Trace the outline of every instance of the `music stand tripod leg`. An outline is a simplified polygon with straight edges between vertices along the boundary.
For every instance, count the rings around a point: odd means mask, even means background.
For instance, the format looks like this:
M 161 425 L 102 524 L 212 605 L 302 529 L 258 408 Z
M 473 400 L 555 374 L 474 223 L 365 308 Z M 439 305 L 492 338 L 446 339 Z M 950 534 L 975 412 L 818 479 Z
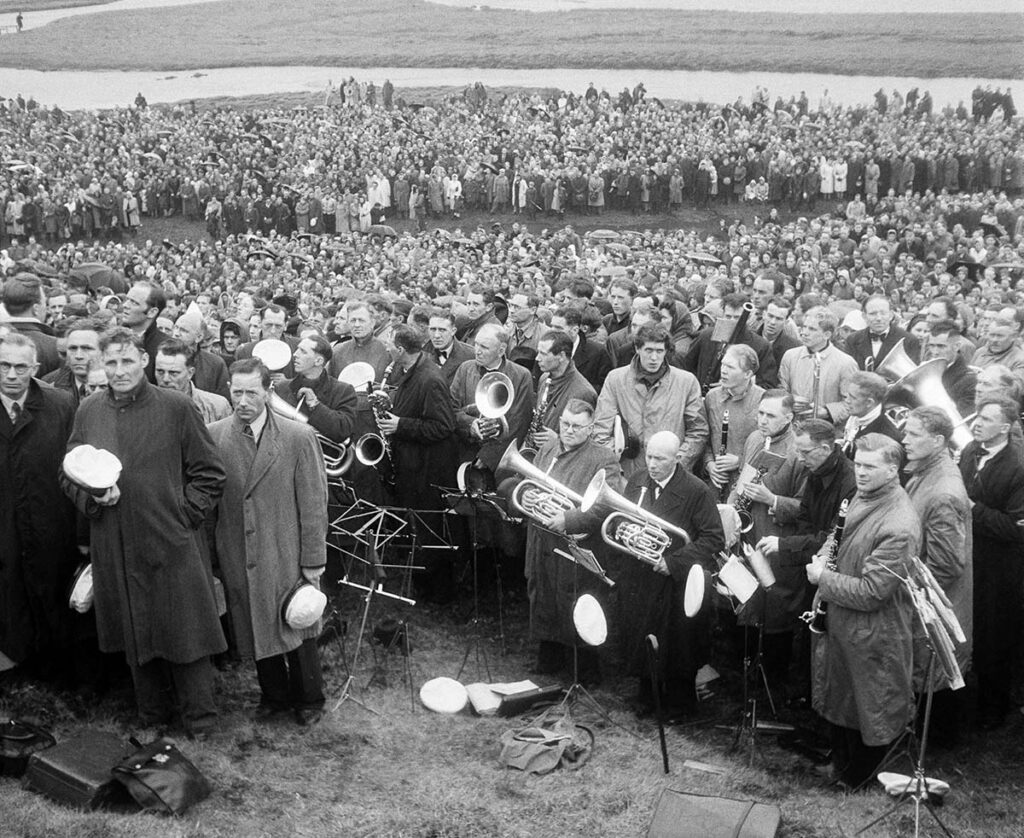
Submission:
M 331 712 L 336 712 L 345 701 L 350 700 L 372 713 L 376 715 L 382 715 L 376 710 L 371 708 L 359 699 L 352 695 L 351 691 L 358 668 L 361 648 L 364 637 L 373 595 L 372 585 L 364 597 L 364 606 L 352 661 L 352 666 L 340 695 Z

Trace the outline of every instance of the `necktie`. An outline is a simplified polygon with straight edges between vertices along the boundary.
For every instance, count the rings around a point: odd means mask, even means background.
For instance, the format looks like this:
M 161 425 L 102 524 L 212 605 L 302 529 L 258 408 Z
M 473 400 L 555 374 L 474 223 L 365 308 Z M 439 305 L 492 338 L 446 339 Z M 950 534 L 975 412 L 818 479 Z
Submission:
M 255 440 L 255 436 L 251 425 L 247 424 L 243 427 L 243 434 L 249 438 Z
M 10 416 L 12 424 L 16 424 L 22 413 L 22 407 L 20 403 L 14 402 L 11 407 Z
M 86 386 L 83 383 L 78 389 L 80 398 L 85 398 L 87 394 Z
M 653 490 L 653 497 L 655 501 L 659 500 L 662 489 L 658 483 L 654 482 L 652 492 Z

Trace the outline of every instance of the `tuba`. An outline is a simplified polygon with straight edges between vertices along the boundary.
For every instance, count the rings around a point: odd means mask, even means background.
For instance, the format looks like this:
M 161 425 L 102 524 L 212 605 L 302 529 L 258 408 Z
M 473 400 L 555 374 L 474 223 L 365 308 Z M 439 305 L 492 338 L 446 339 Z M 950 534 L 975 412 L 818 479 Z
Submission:
M 515 390 L 511 379 L 502 372 L 492 371 L 483 375 L 478 382 L 474 395 L 474 402 L 480 418 L 488 420 L 485 424 L 484 439 L 496 438 L 508 432 L 508 423 L 505 416 L 511 408 L 515 397 Z
M 605 542 L 615 548 L 632 555 L 648 564 L 658 565 L 674 536 L 688 544 L 691 540 L 686 531 L 663 520 L 641 507 L 643 494 L 638 504 L 630 501 L 607 486 L 605 475 L 602 470 L 590 482 L 584 494 L 581 505 L 582 512 L 595 511 L 606 514 L 601 533 Z
M 356 450 L 350 445 L 343 443 L 336 443 L 317 431 L 316 435 L 320 445 L 326 474 L 329 479 L 335 479 L 344 475 L 350 467 L 356 454 Z M 296 406 L 290 404 L 276 392 L 271 391 L 268 405 L 271 411 L 277 415 L 304 424 L 308 424 L 308 416 L 301 411 L 302 398 Z
M 941 408 L 947 413 L 954 428 L 950 442 L 953 449 L 960 452 L 973 438 L 969 428 L 969 420 L 961 417 L 955 403 L 951 399 L 942 383 L 942 377 L 947 363 L 941 359 L 934 359 L 915 366 L 902 348 L 902 340 L 886 356 L 879 368 L 886 367 L 890 375 L 909 367 L 887 390 L 884 402 L 886 413 L 891 419 L 894 415 L 903 420 L 897 423 L 901 428 L 906 419 L 906 413 L 918 406 L 927 405 Z M 891 365 L 886 366 L 897 352 L 900 353 Z
M 558 482 L 547 473 L 537 467 L 516 448 L 516 442 L 512 440 L 498 464 L 496 473 L 505 470 L 516 472 L 524 477 L 514 488 L 509 498 L 509 503 L 516 512 L 544 525 L 555 514 L 566 512 L 579 507 L 583 501 L 583 497 Z

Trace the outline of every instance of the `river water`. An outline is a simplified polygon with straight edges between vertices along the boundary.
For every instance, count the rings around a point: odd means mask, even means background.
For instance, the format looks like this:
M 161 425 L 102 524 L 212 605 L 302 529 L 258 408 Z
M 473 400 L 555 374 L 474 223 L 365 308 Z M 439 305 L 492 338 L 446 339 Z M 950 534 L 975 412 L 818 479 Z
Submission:
M 846 105 L 869 103 L 878 87 L 905 92 L 914 86 L 931 92 L 936 108 L 968 101 L 975 85 L 1002 87 L 1012 84 L 1012 80 L 973 78 L 931 79 L 813 74 L 591 69 L 365 68 L 311 66 L 255 67 L 173 71 L 41 71 L 0 68 L 0 96 L 30 95 L 40 103 L 70 109 L 99 109 L 129 104 L 140 91 L 152 103 L 266 93 L 323 91 L 330 79 L 336 83 L 349 76 L 381 83 L 388 77 L 399 90 L 412 87 L 461 87 L 478 80 L 487 86 L 557 87 L 582 93 L 590 82 L 615 94 L 642 81 L 650 96 L 668 99 L 699 100 L 722 103 L 741 97 L 749 101 L 755 85 L 767 86 L 771 96 L 791 97 L 805 91 L 814 104 L 826 89 L 833 100 Z M 491 0 L 488 5 L 541 10 L 651 6 L 667 8 L 697 8 L 710 6 L 711 0 Z M 102 12 L 203 3 L 212 0 L 119 0 L 110 4 L 25 13 L 26 29 L 66 17 Z M 797 11 L 810 4 L 818 11 L 847 5 L 839 0 L 718 0 L 718 8 L 742 8 L 757 5 L 760 10 Z M 860 0 L 857 9 L 884 7 L 892 12 L 911 5 L 918 11 L 943 11 L 953 6 L 955 0 Z M 987 10 L 991 0 L 975 0 L 974 11 Z M 470 0 L 434 0 L 455 5 L 473 6 Z M 13 25 L 13 15 L 0 15 L 0 25 Z
M 750 12 L 828 14 L 952 13 L 1006 13 L 1013 10 L 1005 0 L 973 0 L 968 10 L 962 0 L 858 0 L 856 4 L 843 0 L 427 0 L 443 5 L 467 8 L 493 8 L 535 12 L 635 8 L 678 10 L 702 10 Z
M 905 77 L 842 76 L 819 74 L 703 72 L 697 71 L 628 70 L 433 68 L 365 68 L 306 66 L 270 67 L 226 68 L 178 72 L 60 71 L 46 72 L 0 68 L 0 95 L 9 96 L 19 93 L 34 96 L 39 103 L 70 109 L 94 109 L 128 105 L 140 91 L 152 103 L 226 96 L 242 96 L 264 93 L 323 92 L 329 80 L 336 84 L 349 76 L 381 84 L 389 78 L 401 94 L 403 88 L 445 86 L 461 87 L 479 80 L 486 86 L 556 87 L 582 93 L 590 82 L 614 95 L 643 81 L 649 96 L 667 99 L 698 100 L 723 103 L 742 97 L 748 102 L 756 85 L 766 86 L 773 100 L 776 94 L 788 98 L 805 90 L 813 106 L 827 88 L 831 99 L 843 104 L 870 103 L 876 89 L 907 91 L 914 86 L 931 92 L 936 108 L 962 101 L 968 104 L 975 85 L 1002 87 L 1014 84 L 1010 79 L 924 79 Z

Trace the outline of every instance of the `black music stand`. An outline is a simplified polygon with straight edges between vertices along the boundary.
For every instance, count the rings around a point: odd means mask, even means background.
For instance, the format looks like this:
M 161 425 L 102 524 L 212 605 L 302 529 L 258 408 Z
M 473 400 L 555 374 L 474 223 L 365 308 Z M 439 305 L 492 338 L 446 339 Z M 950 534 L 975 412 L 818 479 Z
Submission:
M 478 520 L 481 516 L 504 522 L 517 521 L 507 514 L 504 500 L 496 494 L 474 489 L 462 491 L 438 486 L 441 491 L 443 501 L 447 504 L 449 513 L 466 517 L 469 523 L 473 585 L 473 615 L 470 621 L 471 629 L 461 664 L 455 679 L 461 681 L 461 676 L 467 665 L 471 652 L 474 652 L 479 673 L 481 664 L 489 683 L 492 679 L 487 652 L 482 639 L 482 624 L 479 607 L 478 532 Z M 503 652 L 505 644 L 503 621 L 503 599 L 499 565 L 497 576 L 499 636 Z

